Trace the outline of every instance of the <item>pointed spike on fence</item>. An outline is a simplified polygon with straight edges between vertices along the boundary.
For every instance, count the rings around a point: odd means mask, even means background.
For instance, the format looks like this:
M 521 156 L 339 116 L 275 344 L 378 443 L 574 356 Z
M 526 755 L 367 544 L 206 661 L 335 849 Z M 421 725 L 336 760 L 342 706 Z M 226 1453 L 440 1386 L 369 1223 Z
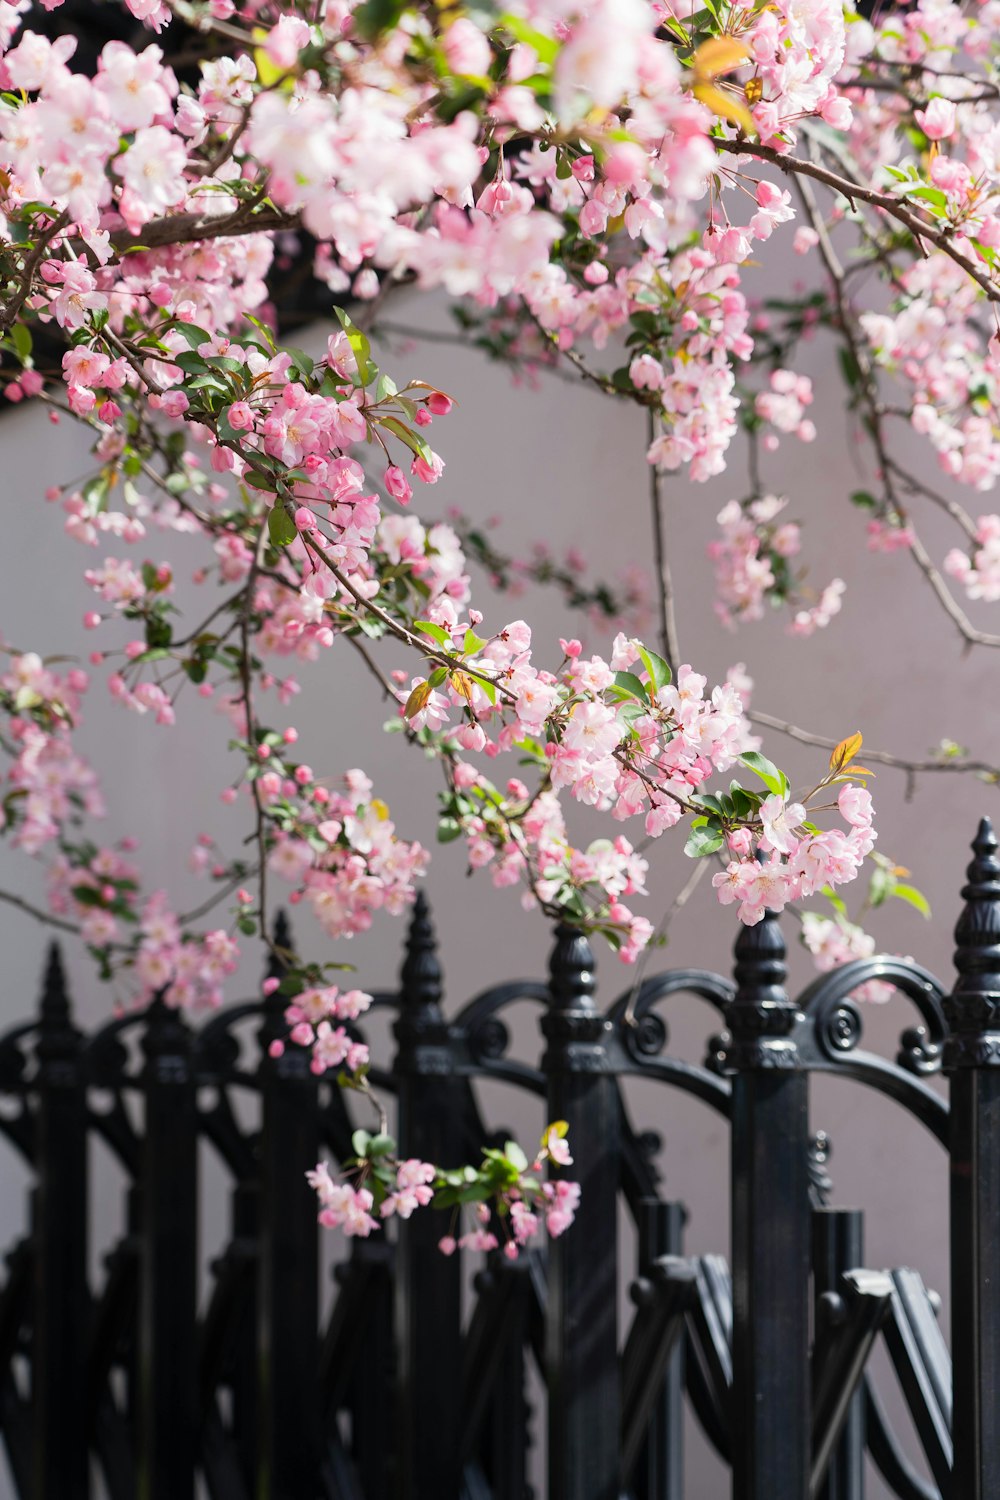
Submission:
M 592 998 L 597 986 L 595 957 L 587 935 L 579 929 L 564 921 L 555 926 L 555 943 L 549 960 L 550 987 L 554 1006 L 560 1009 L 571 1009 L 581 1004 L 592 1009 Z
M 972 844 L 973 858 L 967 868 L 967 882 L 961 892 L 965 905 L 955 928 L 956 949 L 954 960 L 959 977 L 954 994 L 955 1000 L 1000 991 L 1000 861 L 997 856 L 1000 846 L 989 818 L 982 818 Z M 997 1013 L 988 1017 L 984 1014 L 981 1019 L 996 1022 L 1000 1017 Z M 996 996 L 1000 1009 L 1000 992 Z
M 406 1004 L 436 1009 L 443 995 L 443 976 L 438 954 L 438 943 L 428 900 L 421 888 L 416 895 L 409 925 L 401 974 L 401 991 Z
M 267 971 L 267 978 L 283 979 L 288 971 L 288 963 L 282 958 L 281 952 L 293 952 L 293 937 L 288 917 L 283 909 L 279 909 L 275 917 L 273 931 L 273 946 L 270 950 Z
M 40 1016 L 43 1024 L 51 1026 L 70 1021 L 71 1007 L 62 959 L 61 947 L 57 941 L 52 941 L 48 948 L 43 980 L 40 1007 Z

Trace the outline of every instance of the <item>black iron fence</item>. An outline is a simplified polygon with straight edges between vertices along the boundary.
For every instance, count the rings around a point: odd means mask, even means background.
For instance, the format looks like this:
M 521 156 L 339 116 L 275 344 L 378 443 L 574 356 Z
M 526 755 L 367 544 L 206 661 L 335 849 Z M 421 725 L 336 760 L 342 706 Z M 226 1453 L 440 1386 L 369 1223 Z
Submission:
M 227 1008 L 196 1030 L 161 1000 L 86 1037 L 75 1027 L 57 951 L 51 953 L 38 1017 L 0 1039 L 0 1129 L 31 1171 L 29 1227 L 8 1253 L 0 1306 L 0 1430 L 18 1496 L 42 1500 L 191 1500 L 199 1483 L 212 1500 L 526 1500 L 532 1493 L 531 1439 L 545 1425 L 549 1500 L 686 1500 L 681 1459 L 683 1402 L 689 1401 L 712 1444 L 731 1467 L 735 1500 L 863 1500 L 866 1452 L 901 1500 L 994 1500 L 1000 1492 L 1000 865 L 992 828 L 981 825 L 956 934 L 958 981 L 950 995 L 919 965 L 886 957 L 852 963 L 788 998 L 783 935 L 774 916 L 738 934 L 734 981 L 699 969 L 664 973 L 602 1010 L 588 941 L 559 928 L 547 982 L 515 981 L 483 992 L 446 1020 L 434 933 L 423 899 L 413 914 L 398 992 L 375 997 L 394 1013 L 395 1063 L 372 1080 L 396 1097 L 402 1153 L 456 1165 L 490 1137 L 477 1094 L 478 1080 L 496 1079 L 545 1100 L 547 1117 L 566 1120 L 583 1191 L 576 1225 L 543 1253 L 491 1257 L 470 1285 L 460 1260 L 437 1252 L 443 1219 L 428 1210 L 372 1239 L 344 1242 L 332 1312 L 322 1327 L 316 1204 L 302 1174 L 322 1155 L 349 1158 L 353 1125 L 344 1092 L 311 1074 L 304 1050 L 268 1051 L 285 1030 L 280 996 Z M 809 1139 L 809 1079 L 822 1071 L 841 1073 L 887 1096 L 929 1130 L 950 1159 L 952 1345 L 950 1354 L 917 1271 L 865 1269 L 861 1212 L 827 1206 L 821 1147 Z M 625 1085 L 636 1076 L 695 1097 L 731 1126 L 731 1255 L 685 1256 L 682 1205 L 661 1198 L 654 1137 L 634 1124 Z M 96 1278 L 88 1274 L 91 1138 L 99 1137 L 124 1173 L 124 1230 Z M 853 992 L 873 977 L 893 983 L 918 1011 L 892 1062 L 864 1050 Z M 200 1299 L 199 1151 L 209 1142 L 229 1178 L 229 1232 Z M 723 1025 L 701 1067 L 671 1056 L 661 1009 L 686 993 L 710 1002 Z M 892 1431 L 866 1366 L 878 1340 L 884 1340 L 924 1455 L 920 1466 Z M 539 1064 L 511 1058 L 504 1012 L 525 999 L 540 1006 L 544 1051 Z M 618 1213 L 634 1220 L 637 1265 L 619 1265 Z M 630 1280 L 634 1315 L 622 1331 L 617 1296 L 620 1277 Z M 924 1080 L 943 1068 L 948 1100 Z

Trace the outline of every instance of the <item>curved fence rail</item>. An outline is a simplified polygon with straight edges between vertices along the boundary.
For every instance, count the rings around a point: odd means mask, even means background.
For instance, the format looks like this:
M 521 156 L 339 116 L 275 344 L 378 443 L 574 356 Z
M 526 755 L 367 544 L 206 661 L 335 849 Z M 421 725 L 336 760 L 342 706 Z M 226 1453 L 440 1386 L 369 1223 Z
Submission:
M 15 1493 L 24 1500 L 193 1500 L 197 1492 L 218 1500 L 526 1500 L 539 1491 L 533 1452 L 544 1428 L 548 1500 L 686 1500 L 681 1435 L 686 1400 L 731 1473 L 735 1500 L 864 1500 L 867 1454 L 900 1500 L 994 1500 L 1000 1492 L 1000 860 L 987 821 L 976 838 L 956 934 L 958 980 L 950 994 L 920 966 L 890 957 L 859 961 L 818 979 L 795 1001 L 786 992 L 785 944 L 774 914 L 737 936 L 733 980 L 702 970 L 672 970 L 602 1007 L 589 943 L 571 928 L 558 927 L 547 980 L 513 980 L 485 990 L 448 1018 L 431 916 L 422 896 L 413 911 L 398 991 L 375 998 L 392 1016 L 396 1057 L 377 1082 L 394 1099 L 402 1153 L 455 1166 L 493 1138 L 481 1101 L 484 1080 L 526 1092 L 568 1125 L 583 1196 L 572 1232 L 513 1261 L 494 1253 L 477 1269 L 438 1252 L 443 1220 L 423 1212 L 371 1239 L 344 1242 L 330 1314 L 324 1317 L 315 1201 L 303 1174 L 320 1156 L 347 1158 L 354 1125 L 344 1091 L 311 1073 L 303 1049 L 271 1047 L 286 1034 L 280 995 L 232 1006 L 195 1029 L 164 998 L 85 1037 L 75 1025 L 58 950 L 50 950 L 37 1018 L 0 1037 L 0 1132 L 30 1175 L 24 1234 L 8 1249 L 0 1299 L 0 1432 Z M 838 1073 L 881 1094 L 928 1130 L 950 1159 L 952 1347 L 949 1352 L 918 1269 L 865 1267 L 862 1213 L 831 1206 L 824 1137 L 809 1135 L 810 1077 Z M 730 1131 L 730 1254 L 684 1255 L 684 1207 L 661 1194 L 656 1119 L 635 1120 L 634 1079 L 683 1093 L 716 1113 Z M 874 978 L 893 985 L 916 1010 L 892 1060 L 863 1049 L 858 989 Z M 122 1177 L 122 1232 L 92 1272 L 92 1141 L 111 1155 Z M 721 1024 L 700 1067 L 671 1054 L 668 1018 L 693 997 L 715 1009 Z M 198 1185 L 206 1146 L 225 1174 L 229 1219 L 223 1248 L 206 1269 Z M 923 1453 L 907 1452 L 888 1420 L 868 1359 L 884 1343 Z M 528 1057 L 511 1056 L 510 1011 L 526 1003 L 536 1010 L 540 1043 Z M 620 1265 L 619 1215 L 633 1222 L 636 1264 Z M 950 1081 L 947 1100 L 926 1081 L 942 1069 Z M 619 1319 L 619 1287 L 625 1281 L 634 1311 Z

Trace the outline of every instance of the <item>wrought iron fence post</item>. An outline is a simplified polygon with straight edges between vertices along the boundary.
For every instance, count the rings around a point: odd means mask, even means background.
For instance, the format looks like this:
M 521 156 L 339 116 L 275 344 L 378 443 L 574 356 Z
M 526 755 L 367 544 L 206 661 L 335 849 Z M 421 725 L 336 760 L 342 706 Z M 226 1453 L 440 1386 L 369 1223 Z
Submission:
M 59 949 L 54 943 L 49 950 L 41 1001 L 37 1048 L 36 1184 L 33 1207 L 34 1267 L 31 1389 L 33 1414 L 33 1494 L 40 1500 L 84 1500 L 89 1493 L 88 1438 L 86 1428 L 86 1344 L 88 1320 L 86 1095 L 82 1069 L 82 1037 L 72 1020 Z
M 756 926 L 742 928 L 735 945 L 736 993 L 726 1012 L 731 1041 L 726 1062 L 732 1074 L 731 1168 L 733 1316 L 733 1378 L 732 1439 L 734 1500 L 801 1500 L 808 1493 L 810 1446 L 809 1348 L 810 1209 L 808 1191 L 808 1076 L 800 1065 L 793 1033 L 801 1015 L 784 990 L 786 948 L 775 913 L 768 912 Z
M 541 1065 L 547 1076 L 549 1119 L 567 1121 L 574 1164 L 569 1175 L 581 1182 L 581 1198 L 574 1226 L 550 1245 L 547 1336 L 549 1500 L 618 1500 L 620 1493 L 620 1386 L 617 1315 L 617 1198 L 620 1169 L 620 1099 L 605 1040 L 611 1029 L 594 1005 L 594 959 L 588 939 L 571 925 L 559 924 L 550 964 L 550 1003 L 541 1025 L 548 1045 Z
M 681 1338 L 669 1356 L 663 1385 L 651 1414 L 648 1433 L 639 1458 L 635 1478 L 635 1491 L 640 1500 L 683 1500 L 683 1434 L 684 1346 Z M 665 1202 L 653 1196 L 640 1199 L 637 1226 L 638 1254 L 638 1275 L 647 1275 L 658 1257 L 682 1255 L 686 1210 L 681 1202 Z
M 197 1141 L 196 1092 L 191 1053 L 192 1034 L 177 1009 L 169 1006 L 161 990 L 149 1008 L 143 1040 L 145 1118 L 142 1167 L 138 1451 L 139 1494 L 142 1500 L 193 1500 L 196 1451 L 197 1393 Z
M 258 1319 L 258 1500 L 314 1500 L 320 1491 L 319 1286 L 317 1202 L 304 1174 L 316 1165 L 319 1149 L 319 1107 L 317 1078 L 311 1071 L 309 1050 L 292 1044 L 273 1057 L 270 1044 L 287 1040 L 288 1028 L 284 1014 L 289 999 L 277 990 L 264 1000 L 264 1019 L 258 1035 L 261 1052 L 259 1071 L 261 1092 L 259 1253 L 257 1301 Z M 284 914 L 277 915 L 274 938 L 276 949 L 290 951 L 293 943 Z M 277 954 L 269 966 L 269 977 L 281 979 L 286 970 Z
M 863 1238 L 864 1220 L 861 1210 L 834 1209 L 823 1206 L 812 1210 L 814 1299 L 816 1307 L 816 1346 L 818 1354 L 823 1355 L 828 1338 L 830 1323 L 843 1292 L 841 1279 L 844 1273 L 864 1266 Z M 852 1399 L 841 1435 L 833 1451 L 819 1500 L 863 1500 L 866 1433 L 864 1392 L 860 1390 Z
M 398 1354 L 397 1490 L 405 1500 L 457 1500 L 461 1479 L 459 1459 L 462 1355 L 460 1253 L 445 1257 L 438 1248 L 439 1240 L 451 1230 L 446 1213 L 421 1212 L 399 1225 L 396 1295 Z M 398 1079 L 400 1155 L 404 1158 L 417 1157 L 446 1167 L 456 1165 L 467 1141 L 465 1082 L 457 1075 L 448 1027 L 440 1008 L 443 986 L 436 939 L 426 899 L 421 890 L 415 901 L 401 974 L 400 1011 L 394 1030 L 398 1045 L 395 1069 Z
M 989 819 L 983 819 L 972 846 L 974 854 L 962 894 L 966 904 L 955 929 L 957 983 L 944 1007 L 951 1033 L 945 1047 L 944 1068 L 950 1075 L 950 1204 L 953 1394 L 953 1463 L 951 1500 L 985 1500 L 996 1495 L 1000 1463 L 1000 1168 L 1000 862 L 997 858 L 998 844 Z

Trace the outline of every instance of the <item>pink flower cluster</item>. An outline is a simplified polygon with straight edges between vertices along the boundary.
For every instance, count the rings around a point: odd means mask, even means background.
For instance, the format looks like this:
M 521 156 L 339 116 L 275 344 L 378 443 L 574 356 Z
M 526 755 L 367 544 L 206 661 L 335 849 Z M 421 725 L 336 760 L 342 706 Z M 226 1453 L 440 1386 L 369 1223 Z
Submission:
M 272 765 L 256 778 L 257 792 L 264 802 L 265 814 L 273 816 L 275 828 L 268 864 L 270 870 L 293 885 L 292 904 L 304 899 L 329 937 L 348 937 L 369 928 L 375 911 L 382 909 L 399 915 L 413 900 L 416 880 L 425 872 L 428 856 L 420 843 L 400 840 L 384 803 L 372 796 L 372 782 L 359 769 L 346 773 L 343 792 L 335 792 L 307 777 L 270 757 Z
M 334 1026 L 333 1022 L 352 1023 L 371 1006 L 371 996 L 359 990 L 351 990 L 343 993 L 335 986 L 309 988 L 297 995 L 284 1013 L 290 1027 L 290 1040 L 297 1045 L 310 1048 L 312 1053 L 311 1068 L 314 1073 L 321 1074 L 331 1069 L 345 1067 L 351 1074 L 366 1066 L 369 1059 L 368 1045 L 352 1038 L 344 1024 Z M 265 981 L 265 993 L 270 985 L 276 986 L 278 981 Z
M 373 1194 L 367 1188 L 355 1188 L 352 1184 L 333 1179 L 327 1163 L 321 1163 L 306 1174 L 308 1183 L 317 1193 L 321 1206 L 318 1221 L 326 1227 L 341 1229 L 346 1236 L 366 1238 L 378 1227 L 378 1220 L 370 1214 L 374 1201 Z
M 802 914 L 801 937 L 819 972 L 826 973 L 854 960 L 871 957 L 876 951 L 875 939 L 862 928 L 839 914 L 833 917 L 825 917 L 815 912 L 807 911 Z M 893 986 L 874 979 L 851 993 L 853 998 L 874 1003 L 883 1003 L 889 1000 L 894 992 Z
M 0 677 L 0 700 L 10 716 L 8 723 L 12 759 L 5 777 L 8 789 L 0 806 L 0 827 L 13 831 L 14 844 L 35 855 L 47 844 L 58 839 L 66 823 L 83 812 L 95 817 L 103 814 L 104 805 L 95 772 L 74 748 L 70 730 L 78 716 L 81 697 L 88 685 L 87 674 L 75 667 L 63 676 L 54 673 L 35 652 L 12 656 L 9 670 Z
M 1000 515 L 980 515 L 976 526 L 975 541 L 971 557 L 965 552 L 956 548 L 947 555 L 944 562 L 945 571 L 961 583 L 970 599 L 994 602 L 1000 598 Z
M 739 920 L 751 926 L 762 920 L 766 910 L 780 912 L 789 901 L 797 901 L 854 879 L 875 842 L 871 795 L 864 789 L 848 783 L 838 793 L 837 806 L 848 828 L 814 833 L 805 828 L 806 808 L 776 793 L 768 797 L 760 809 L 764 832 L 758 847 L 767 857 L 761 862 L 738 857 L 730 860 L 725 870 L 713 876 L 713 883 L 722 904 L 739 903 Z M 730 853 L 742 854 L 749 839 L 730 838 Z

